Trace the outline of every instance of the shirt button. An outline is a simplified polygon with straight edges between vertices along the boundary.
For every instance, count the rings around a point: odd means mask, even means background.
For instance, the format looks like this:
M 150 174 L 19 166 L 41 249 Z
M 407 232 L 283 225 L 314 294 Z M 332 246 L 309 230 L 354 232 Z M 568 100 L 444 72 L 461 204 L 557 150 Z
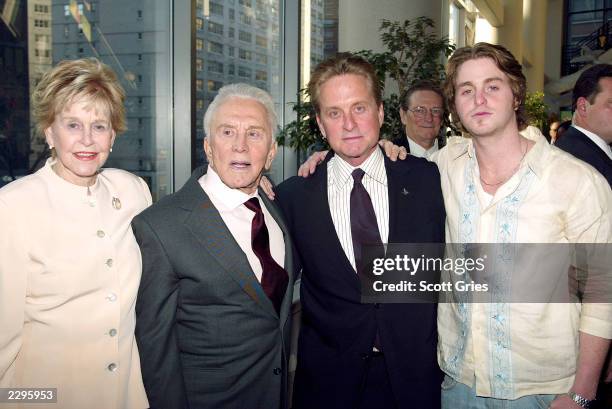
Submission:
M 109 371 L 114 372 L 117 370 L 117 365 L 118 364 L 112 363 L 108 365 L 107 368 Z
M 113 259 L 110 258 L 106 260 L 106 264 L 108 267 L 112 267 L 113 263 Z
M 99 230 L 97 231 L 97 235 L 100 239 L 101 238 L 105 237 L 105 232 L 103 230 Z
M 106 297 L 108 301 L 113 302 L 117 300 L 117 297 L 115 293 L 111 293 Z
M 273 372 L 275 375 L 279 375 L 281 372 L 281 368 L 277 367 L 278 368 L 274 368 Z
M 110 329 L 109 331 L 109 335 L 112 337 L 116 336 L 117 332 L 117 330 L 113 328 L 114 329 Z

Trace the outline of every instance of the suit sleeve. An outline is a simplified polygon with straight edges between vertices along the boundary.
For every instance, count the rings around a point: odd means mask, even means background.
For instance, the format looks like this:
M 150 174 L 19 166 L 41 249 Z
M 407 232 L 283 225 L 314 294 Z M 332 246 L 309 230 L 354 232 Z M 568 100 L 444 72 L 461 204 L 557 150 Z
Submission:
M 155 231 L 143 216 L 137 216 L 132 223 L 133 230 L 141 251 L 143 268 L 136 306 L 136 335 L 140 356 L 143 379 L 151 409 L 180 408 L 188 408 L 175 326 L 178 292 L 178 281 L 162 243 Z
M 23 385 L 13 385 L 14 369 L 14 363 L 21 349 L 23 342 L 23 331 L 27 282 L 27 256 L 26 243 L 23 236 L 24 232 L 20 229 L 15 221 L 15 215 L 16 209 L 12 209 L 0 199 L 0 343 L 0 387 L 19 386 Z

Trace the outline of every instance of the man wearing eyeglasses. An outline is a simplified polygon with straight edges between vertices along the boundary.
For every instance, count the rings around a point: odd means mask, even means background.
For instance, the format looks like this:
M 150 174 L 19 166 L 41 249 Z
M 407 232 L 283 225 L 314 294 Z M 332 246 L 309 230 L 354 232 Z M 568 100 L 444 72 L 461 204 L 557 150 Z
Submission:
M 440 135 L 440 129 L 443 119 L 445 111 L 444 104 L 444 97 L 440 88 L 430 81 L 419 81 L 410 87 L 402 94 L 400 112 L 401 121 L 405 128 L 406 137 L 394 142 L 398 145 L 405 147 L 408 152 L 414 156 L 429 159 L 432 154 L 439 150 L 441 140 L 438 139 Z

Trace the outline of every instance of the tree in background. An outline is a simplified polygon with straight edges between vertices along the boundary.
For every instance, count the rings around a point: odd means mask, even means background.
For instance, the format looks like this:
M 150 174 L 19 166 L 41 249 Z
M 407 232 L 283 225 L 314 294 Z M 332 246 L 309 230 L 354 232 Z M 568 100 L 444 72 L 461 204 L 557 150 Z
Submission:
M 381 138 L 394 139 L 404 131 L 399 114 L 399 96 L 416 81 L 424 79 L 442 81 L 444 77 L 444 57 L 450 56 L 456 47 L 450 44 L 447 37 L 440 38 L 435 31 L 434 21 L 427 17 L 420 17 L 413 20 L 398 22 L 383 20 L 380 27 L 381 39 L 387 51 L 381 53 L 365 50 L 354 53 L 367 59 L 375 68 L 378 79 L 383 87 L 387 79 L 393 80 L 397 84 L 399 93 L 391 93 L 383 100 L 385 115 L 385 121 L 381 129 Z M 279 144 L 288 146 L 299 151 L 306 151 L 310 148 L 318 149 L 327 148 L 327 143 L 322 137 L 316 123 L 315 114 L 306 89 L 301 89 L 298 94 L 298 103 L 294 104 L 293 109 L 297 119 L 289 123 L 280 131 L 277 140 Z

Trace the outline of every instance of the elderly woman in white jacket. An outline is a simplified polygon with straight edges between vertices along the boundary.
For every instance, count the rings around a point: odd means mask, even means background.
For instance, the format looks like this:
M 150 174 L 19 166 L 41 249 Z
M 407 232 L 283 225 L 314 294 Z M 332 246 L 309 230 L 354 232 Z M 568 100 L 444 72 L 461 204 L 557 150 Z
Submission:
M 43 77 L 32 97 L 33 115 L 53 154 L 40 171 L 9 184 L 0 190 L 0 388 L 56 388 L 55 403 L 45 404 L 45 408 L 80 409 L 84 408 L 129 409 L 146 408 L 148 404 L 141 377 L 138 352 L 134 336 L 135 320 L 135 302 L 141 274 L 140 252 L 130 226 L 132 218 L 151 203 L 150 191 L 143 180 L 123 170 L 102 168 L 110 153 L 117 134 L 125 130 L 124 92 L 112 70 L 93 58 L 61 62 Z M 38 403 L 24 402 L 28 395 L 9 392 L 13 408 L 40 407 Z M 49 394 L 38 394 L 38 402 L 49 398 Z

